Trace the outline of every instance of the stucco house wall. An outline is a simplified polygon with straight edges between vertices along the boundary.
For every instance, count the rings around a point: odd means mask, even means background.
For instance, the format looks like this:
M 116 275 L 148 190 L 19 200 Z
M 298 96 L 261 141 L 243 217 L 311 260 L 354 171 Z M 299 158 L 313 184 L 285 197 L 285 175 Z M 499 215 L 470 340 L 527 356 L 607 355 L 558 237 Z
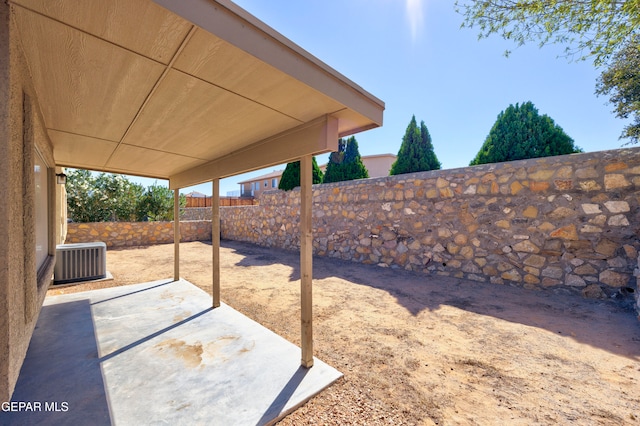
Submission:
M 11 6 L 4 2 L 0 2 L 0 201 L 0 290 L 0 401 L 8 401 L 14 389 L 45 294 L 51 280 L 54 263 L 55 245 L 61 241 L 65 218 L 59 211 L 64 209 L 62 185 L 56 185 L 52 147 L 46 135 L 40 114 L 36 95 L 29 79 L 30 74 L 21 50 L 18 32 L 11 19 Z M 34 172 L 36 148 L 45 164 L 45 170 L 37 169 L 47 177 L 45 209 L 37 209 L 47 225 L 46 243 L 42 249 L 45 256 L 38 269 L 36 258 L 36 185 Z
M 396 161 L 397 156 L 390 154 L 381 154 L 379 155 L 374 155 L 362 157 L 363 162 L 368 171 L 370 178 L 379 177 L 383 177 L 388 176 L 392 165 Z

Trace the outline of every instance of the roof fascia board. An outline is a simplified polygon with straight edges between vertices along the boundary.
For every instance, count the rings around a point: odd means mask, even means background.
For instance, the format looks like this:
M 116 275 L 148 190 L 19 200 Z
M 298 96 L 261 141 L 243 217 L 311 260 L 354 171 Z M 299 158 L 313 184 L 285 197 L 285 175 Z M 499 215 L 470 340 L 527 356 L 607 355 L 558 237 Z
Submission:
M 329 116 L 325 116 L 321 118 L 299 126 L 294 129 L 256 143 L 223 157 L 169 177 L 169 189 L 179 189 L 210 181 L 217 178 L 223 178 L 297 160 L 304 155 L 315 155 L 338 150 L 338 119 Z
M 228 0 L 153 0 L 154 2 L 266 63 L 330 97 L 371 120 L 378 126 L 382 126 L 382 116 L 385 106 L 384 102 L 366 91 L 358 85 L 309 53 L 243 9 Z

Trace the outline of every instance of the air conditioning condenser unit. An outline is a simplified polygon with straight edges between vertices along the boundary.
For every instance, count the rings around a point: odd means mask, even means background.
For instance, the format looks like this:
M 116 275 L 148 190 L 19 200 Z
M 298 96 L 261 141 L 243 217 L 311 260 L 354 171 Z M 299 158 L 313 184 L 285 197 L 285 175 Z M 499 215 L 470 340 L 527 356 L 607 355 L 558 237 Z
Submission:
M 106 244 L 103 242 L 92 242 L 90 243 L 64 244 L 56 246 L 56 262 L 54 270 L 54 284 L 60 284 L 101 279 L 106 278 Z

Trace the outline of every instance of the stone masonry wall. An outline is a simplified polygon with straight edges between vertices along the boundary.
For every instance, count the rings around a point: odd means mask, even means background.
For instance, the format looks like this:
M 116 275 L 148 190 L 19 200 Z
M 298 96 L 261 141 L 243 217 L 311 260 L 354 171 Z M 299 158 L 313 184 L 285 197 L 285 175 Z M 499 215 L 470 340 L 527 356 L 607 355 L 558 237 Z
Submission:
M 180 209 L 180 221 L 211 221 L 212 215 L 212 211 L 211 207 L 191 207 Z
M 640 256 L 639 254 L 638 260 L 637 267 L 634 271 L 634 275 L 636 276 L 635 300 L 635 304 L 634 307 L 636 311 L 638 319 L 640 320 L 640 292 L 638 291 L 640 288 Z
M 174 242 L 173 231 L 173 222 L 101 222 L 97 223 L 69 223 L 65 243 L 76 243 L 102 241 L 109 247 L 141 246 Z M 207 221 L 190 221 L 180 222 L 181 242 L 211 240 L 211 220 Z
M 640 148 L 634 148 L 518 161 L 449 170 L 426 172 L 313 186 L 313 208 L 314 250 L 316 254 L 360 262 L 498 284 L 516 284 L 531 288 L 561 287 L 579 291 L 590 297 L 602 297 L 628 287 L 635 287 L 633 273 L 638 261 L 640 221 Z M 258 206 L 221 208 L 221 225 L 223 238 L 288 249 L 299 248 L 299 189 L 289 192 L 271 191 L 261 195 Z

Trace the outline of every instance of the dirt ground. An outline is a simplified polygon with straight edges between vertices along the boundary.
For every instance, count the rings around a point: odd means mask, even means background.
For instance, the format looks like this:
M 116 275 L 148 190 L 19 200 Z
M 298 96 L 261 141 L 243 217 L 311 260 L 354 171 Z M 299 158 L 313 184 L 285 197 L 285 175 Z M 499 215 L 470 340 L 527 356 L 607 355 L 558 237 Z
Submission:
M 317 424 L 322 425 L 352 424 L 365 425 L 392 424 L 485 425 L 640 425 L 640 325 L 632 311 L 610 301 L 594 301 L 571 295 L 562 295 L 442 277 L 436 277 L 325 258 L 314 258 L 314 340 L 316 356 L 344 373 L 344 377 L 279 423 L 283 425 Z M 225 240 L 221 252 L 222 299 L 226 303 L 299 346 L 299 253 L 259 247 Z M 173 244 L 107 251 L 107 267 L 116 280 L 109 282 L 51 289 L 50 294 L 150 281 L 173 276 Z M 211 280 L 211 246 L 204 242 L 181 243 L 181 277 L 210 292 Z

